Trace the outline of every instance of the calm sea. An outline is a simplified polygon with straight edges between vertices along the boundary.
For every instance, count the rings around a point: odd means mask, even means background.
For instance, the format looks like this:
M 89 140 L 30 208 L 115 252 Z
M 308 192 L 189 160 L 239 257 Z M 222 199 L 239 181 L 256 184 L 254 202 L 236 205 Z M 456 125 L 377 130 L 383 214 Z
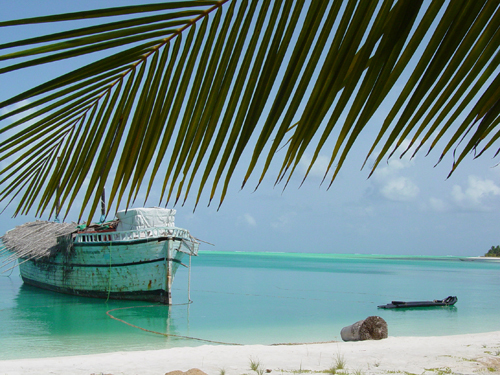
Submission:
M 341 328 L 376 314 L 387 321 L 390 336 L 414 336 L 474 333 L 500 330 L 500 263 L 461 260 L 454 257 L 416 257 L 361 255 L 277 253 L 205 252 L 193 259 L 189 289 L 187 269 L 180 268 L 175 278 L 173 296 L 175 305 L 170 307 L 129 301 L 109 301 L 58 294 L 23 285 L 17 270 L 0 276 L 0 359 L 6 359 L 86 354 L 130 350 L 144 350 L 208 344 L 194 338 L 228 343 L 257 344 L 311 342 L 339 340 Z M 444 298 L 455 294 L 459 301 L 454 307 L 432 308 L 413 310 L 383 310 L 376 307 L 394 300 L 428 300 Z M 133 325 L 169 336 L 147 332 L 110 318 L 105 312 Z M 189 292 L 193 303 L 187 304 Z

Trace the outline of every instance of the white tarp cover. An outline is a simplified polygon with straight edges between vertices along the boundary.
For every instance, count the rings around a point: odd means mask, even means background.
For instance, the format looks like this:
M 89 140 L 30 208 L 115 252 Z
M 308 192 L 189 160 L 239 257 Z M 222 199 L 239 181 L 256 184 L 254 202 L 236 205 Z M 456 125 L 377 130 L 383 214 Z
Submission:
M 119 220 L 117 227 L 117 231 L 123 231 L 145 229 L 155 227 L 173 227 L 175 226 L 174 222 L 176 210 L 175 209 L 155 208 L 133 208 L 117 212 L 116 215 Z

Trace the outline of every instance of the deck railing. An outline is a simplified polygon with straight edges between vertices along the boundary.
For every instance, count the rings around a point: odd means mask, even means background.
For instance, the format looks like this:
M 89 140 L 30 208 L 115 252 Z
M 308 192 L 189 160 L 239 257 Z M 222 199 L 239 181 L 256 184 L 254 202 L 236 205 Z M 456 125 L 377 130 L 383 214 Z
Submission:
M 87 233 L 78 233 L 74 239 L 74 243 L 93 243 L 97 244 L 105 242 L 113 242 L 130 241 L 132 240 L 165 237 L 171 237 L 180 240 L 189 248 L 189 252 L 193 255 L 197 254 L 198 243 L 190 234 L 188 230 L 180 228 L 170 227 L 157 227 L 153 228 L 124 231 L 116 231 Z

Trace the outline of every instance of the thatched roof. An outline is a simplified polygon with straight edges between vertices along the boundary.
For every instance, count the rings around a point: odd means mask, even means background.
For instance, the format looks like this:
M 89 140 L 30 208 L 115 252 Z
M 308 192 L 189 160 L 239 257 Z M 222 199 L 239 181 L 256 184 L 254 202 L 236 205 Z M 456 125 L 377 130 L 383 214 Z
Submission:
M 58 247 L 57 237 L 71 234 L 77 232 L 77 224 L 73 223 L 59 223 L 44 221 L 35 221 L 26 223 L 8 231 L 5 235 L 1 237 L 3 244 L 13 255 L 6 260 L 11 261 L 21 257 L 28 259 L 37 259 L 50 256 Z

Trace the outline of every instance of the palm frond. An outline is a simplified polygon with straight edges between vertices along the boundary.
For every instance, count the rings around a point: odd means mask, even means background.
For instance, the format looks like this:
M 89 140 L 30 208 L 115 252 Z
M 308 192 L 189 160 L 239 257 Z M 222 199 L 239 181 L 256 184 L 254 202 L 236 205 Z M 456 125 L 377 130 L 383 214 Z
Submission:
M 458 155 L 451 168 L 451 172 L 474 150 L 477 157 L 497 143 L 500 106 L 499 73 L 500 5 L 494 0 L 461 1 L 381 0 L 377 1 L 227 0 L 219 1 L 182 1 L 121 7 L 0 22 L 0 33 L 14 26 L 61 23 L 60 31 L 0 43 L 0 81 L 17 71 L 75 58 L 75 69 L 0 102 L 0 109 L 16 107 L 0 117 L 3 124 L 0 134 L 8 135 L 0 144 L 0 161 L 11 161 L 2 171 L 0 201 L 8 203 L 21 196 L 16 214 L 35 210 L 37 214 L 68 212 L 80 196 L 80 219 L 88 208 L 90 221 L 105 186 L 110 186 L 108 207 L 129 206 L 137 199 L 144 185 L 146 201 L 155 193 L 160 204 L 184 202 L 196 189 L 195 208 L 207 190 L 209 204 L 217 194 L 222 204 L 238 167 L 246 169 L 242 187 L 258 172 L 258 187 L 276 161 L 280 167 L 275 179 L 286 187 L 306 152 L 314 151 L 305 179 L 322 151 L 332 154 L 324 178 L 332 170 L 331 185 L 361 134 L 373 126 L 373 117 L 383 105 L 391 107 L 366 155 L 366 161 L 376 153 L 371 173 L 383 159 L 391 157 L 407 139 L 418 150 L 429 143 L 429 151 L 444 141 L 440 159 L 452 152 Z M 65 30 L 62 25 L 66 21 L 83 21 L 79 28 Z M 95 56 L 94 61 L 83 65 L 79 61 Z M 402 90 L 396 90 L 404 79 Z

